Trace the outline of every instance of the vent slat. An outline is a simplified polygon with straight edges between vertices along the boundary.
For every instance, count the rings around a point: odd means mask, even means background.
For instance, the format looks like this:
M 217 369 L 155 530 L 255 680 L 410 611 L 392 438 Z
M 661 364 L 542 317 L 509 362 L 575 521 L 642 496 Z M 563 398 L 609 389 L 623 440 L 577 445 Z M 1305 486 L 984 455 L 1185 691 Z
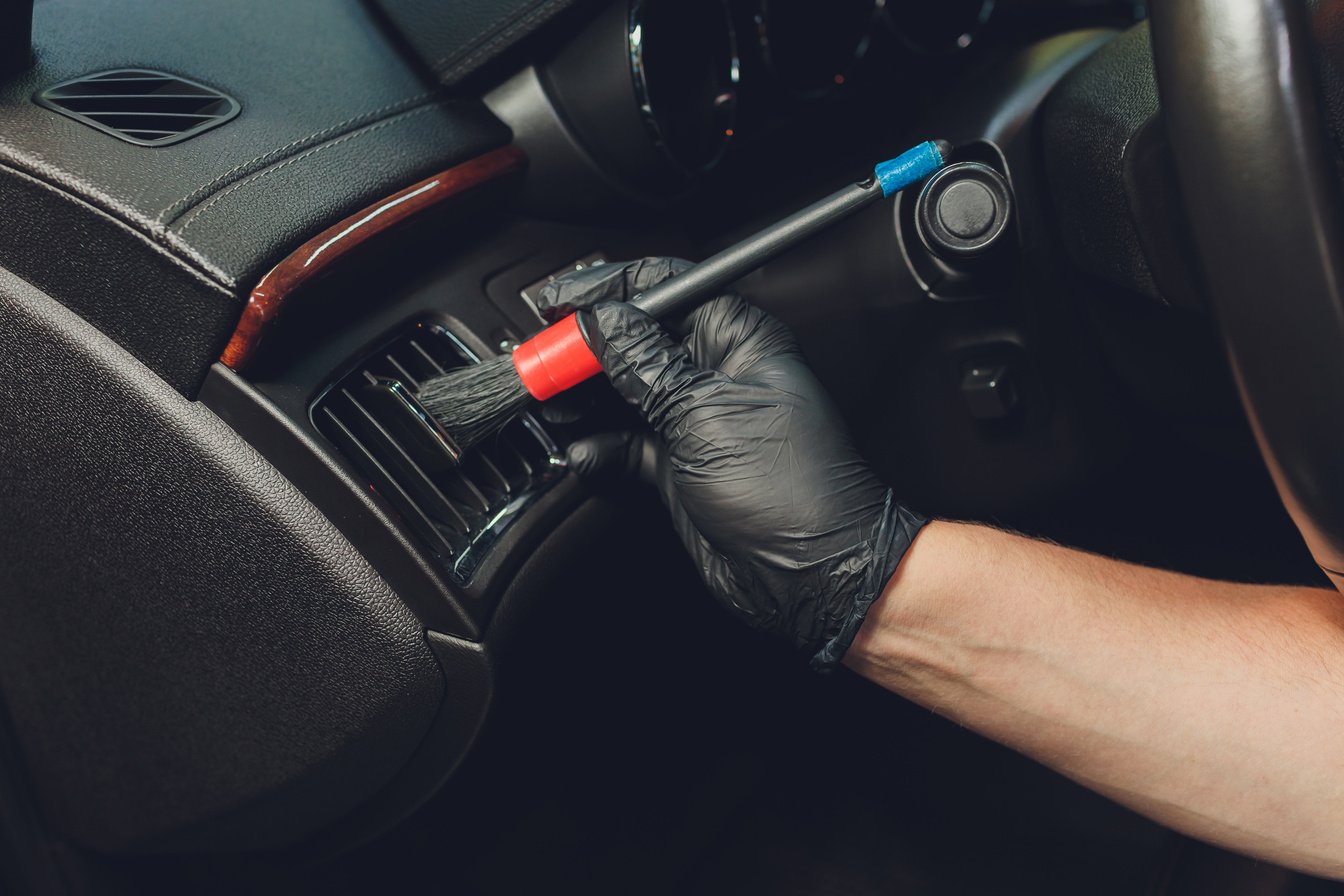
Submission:
M 196 100 L 209 99 L 214 102 L 218 98 L 209 94 L 195 93 L 179 93 L 173 94 L 156 92 L 139 94 L 135 93 L 122 93 L 118 94 L 98 93 L 78 94 L 53 92 L 51 96 L 58 96 L 63 100 L 123 100 L 127 99 L 144 100 Z
M 536 434 L 532 432 L 524 421 L 520 420 L 512 424 L 504 430 L 503 436 L 513 447 L 535 474 L 548 463 L 548 453 Z
M 166 81 L 178 80 L 171 75 L 149 72 L 139 72 L 117 71 L 88 76 L 81 80 L 104 82 Z
M 239 113 L 241 107 L 234 99 L 204 85 L 170 74 L 134 69 L 128 69 L 89 75 L 56 85 L 39 93 L 35 99 L 38 104 L 103 132 L 132 143 L 149 146 L 165 146 L 184 140 L 229 121 Z
M 159 97 L 147 97 L 142 100 L 128 100 L 112 98 L 98 98 L 62 100 L 62 104 L 69 110 L 88 117 L 119 116 L 128 118 L 145 117 L 161 118 L 166 121 L 184 117 L 212 118 L 228 114 L 228 105 L 212 98 L 167 99 Z M 175 121 L 172 126 L 181 131 L 181 121 Z
M 501 433 L 499 457 L 501 463 L 505 469 L 511 469 L 516 477 L 524 480 L 529 479 L 536 473 L 526 456 L 516 445 L 512 434 L 507 430 Z
M 394 356 L 394 360 L 418 383 L 417 390 L 428 380 L 437 377 L 445 372 L 443 367 L 426 354 L 418 350 L 413 342 L 407 342 L 404 346 L 398 345 L 398 350 Z
M 373 480 L 373 488 L 386 496 L 406 521 L 410 528 L 434 550 L 448 557 L 455 556 L 456 551 L 439 530 L 379 462 L 376 456 L 366 448 L 337 415 L 329 408 L 323 408 L 323 415 L 328 424 L 322 431 Z
M 438 487 L 369 409 L 347 390 L 342 394 L 355 414 L 354 421 L 357 431 L 381 449 L 380 456 L 400 474 L 399 481 L 431 518 L 442 522 L 458 533 L 465 534 L 470 530 L 467 520 L 458 507 Z
M 446 487 L 471 513 L 485 515 L 490 509 L 491 503 L 483 493 L 460 466 L 458 469 L 441 478 Z
M 476 358 L 467 353 L 454 337 L 441 327 L 428 327 L 416 335 L 418 339 L 422 336 L 428 337 L 423 345 L 424 349 L 435 358 L 445 370 L 457 369 L 476 362 Z
M 468 580 L 484 555 L 520 510 L 557 480 L 564 467 L 559 451 L 540 425 L 525 415 L 507 427 L 500 437 L 460 455 L 414 400 L 413 393 L 428 379 L 475 362 L 469 350 L 438 323 L 417 323 L 401 336 L 378 346 L 313 403 L 313 421 L 324 434 L 332 427 L 322 414 L 333 409 L 342 417 L 423 516 L 432 523 L 451 512 L 456 515 L 440 534 L 459 549 L 453 561 L 445 565 L 445 572 L 456 581 Z M 332 439 L 344 453 L 347 447 Z
M 447 372 L 448 368 L 446 368 L 426 351 L 422 345 L 416 340 L 412 338 L 409 342 L 411 349 L 424 360 L 437 375 L 441 375 Z
M 175 79 L 167 77 L 118 77 L 116 78 L 97 78 L 73 82 L 72 86 L 76 86 L 80 89 L 88 89 L 97 87 L 101 85 L 123 85 L 142 86 L 149 90 L 149 85 L 168 86 L 174 84 Z M 52 94 L 60 94 L 65 91 L 60 88 L 52 88 Z
M 394 368 L 398 375 L 397 379 L 401 380 L 404 384 L 416 391 L 420 389 L 420 379 L 411 374 L 404 365 L 400 363 L 396 357 L 389 353 L 386 357 L 387 362 Z
M 478 449 L 471 458 L 476 462 L 479 478 L 484 480 L 488 488 L 506 495 L 512 492 L 513 488 L 509 480 L 502 473 L 487 451 Z
M 149 111 L 119 111 L 94 112 L 84 113 L 90 117 L 101 117 L 150 118 L 171 118 L 198 119 L 213 118 L 212 114 L 195 112 L 189 113 Z

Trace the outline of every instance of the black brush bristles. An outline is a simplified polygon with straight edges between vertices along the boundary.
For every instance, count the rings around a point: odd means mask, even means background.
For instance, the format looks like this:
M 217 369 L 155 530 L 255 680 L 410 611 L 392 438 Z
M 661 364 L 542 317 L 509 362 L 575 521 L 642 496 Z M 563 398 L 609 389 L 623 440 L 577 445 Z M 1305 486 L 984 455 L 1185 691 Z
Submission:
M 532 398 L 520 379 L 511 357 L 506 355 L 480 363 L 457 369 L 423 382 L 416 398 L 462 449 L 466 450 L 493 436 L 511 420 L 527 408 Z

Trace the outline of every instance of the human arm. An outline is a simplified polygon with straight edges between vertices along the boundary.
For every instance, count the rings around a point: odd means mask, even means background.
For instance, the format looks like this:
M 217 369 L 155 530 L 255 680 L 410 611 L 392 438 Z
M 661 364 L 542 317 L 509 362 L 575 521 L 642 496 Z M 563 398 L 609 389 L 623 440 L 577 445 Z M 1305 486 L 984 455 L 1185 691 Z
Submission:
M 1174 829 L 1237 851 L 1320 875 L 1344 877 L 1344 600 L 1334 591 L 1294 587 L 1232 585 L 1139 567 L 980 527 L 937 522 L 924 529 L 863 626 L 844 663 L 879 684 L 990 737 Z
M 736 300 L 720 300 L 692 319 L 683 354 L 635 311 L 605 306 L 592 322 L 610 335 L 602 363 L 619 391 L 654 421 L 654 432 L 608 436 L 573 446 L 570 459 L 583 472 L 614 466 L 655 482 L 712 594 L 747 623 L 790 639 L 815 660 L 816 633 L 857 615 L 863 624 L 843 658 L 846 665 L 890 689 L 992 737 L 1178 830 L 1315 874 L 1344 875 L 1344 702 L 1344 604 L 1334 591 L 1229 585 L 1145 569 L 986 529 L 939 522 L 925 527 L 919 514 L 897 513 L 909 525 L 892 550 L 873 550 L 872 537 L 890 506 L 878 498 L 887 492 L 856 455 L 829 403 L 778 322 Z M 861 606 L 865 588 L 828 589 L 831 582 L 854 583 L 854 566 L 873 556 L 883 565 L 876 604 Z M 624 299 L 636 283 L 612 272 L 591 275 L 603 299 Z M 733 380 L 746 358 L 758 388 L 742 392 L 701 389 L 721 375 Z M 583 280 L 555 289 L 584 308 Z M 835 541 L 810 539 L 810 532 L 847 533 Z M 754 323 L 750 333 L 732 325 L 746 316 Z M 835 579 L 815 576 L 818 569 L 840 571 Z M 785 425 L 800 416 L 810 423 L 801 429 Z

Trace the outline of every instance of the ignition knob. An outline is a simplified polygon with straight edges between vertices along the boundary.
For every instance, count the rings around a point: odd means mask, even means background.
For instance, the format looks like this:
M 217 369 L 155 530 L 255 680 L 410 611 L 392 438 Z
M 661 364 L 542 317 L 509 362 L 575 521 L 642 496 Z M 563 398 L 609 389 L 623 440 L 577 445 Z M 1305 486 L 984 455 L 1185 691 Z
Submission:
M 945 168 L 930 179 L 919 197 L 916 210 L 917 229 L 920 239 L 931 253 L 948 261 L 965 261 L 988 255 L 1002 241 L 1011 220 L 1013 202 L 1010 188 L 1004 177 L 994 169 L 978 162 L 963 162 Z

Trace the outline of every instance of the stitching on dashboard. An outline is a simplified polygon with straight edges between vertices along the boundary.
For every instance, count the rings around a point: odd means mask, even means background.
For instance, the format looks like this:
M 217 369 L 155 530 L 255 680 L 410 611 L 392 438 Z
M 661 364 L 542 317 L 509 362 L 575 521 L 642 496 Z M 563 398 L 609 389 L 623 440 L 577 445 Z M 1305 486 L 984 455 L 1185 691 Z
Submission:
M 522 8 L 508 11 L 491 22 L 475 39 L 468 41 L 465 45 L 446 53 L 433 62 L 433 67 L 438 67 L 472 51 L 484 41 L 491 39 L 498 33 L 516 24 L 520 18 L 548 0 L 534 0 Z
M 136 232 L 149 240 L 165 241 L 170 235 L 153 221 L 135 216 L 118 207 L 116 199 L 100 195 L 86 185 L 68 180 L 69 176 L 62 172 L 45 170 L 42 166 L 27 164 L 22 159 L 4 158 L 0 160 L 0 169 L 12 171 L 51 189 L 60 195 L 72 197 L 96 212 Z M 226 275 L 224 271 L 200 253 L 185 244 L 175 244 L 167 239 L 166 244 L 168 251 L 177 253 L 184 262 L 194 262 L 198 270 L 218 284 L 229 289 L 236 287 L 236 280 Z
M 189 220 L 175 233 L 180 239 L 205 216 L 207 212 L 237 190 L 245 186 L 256 183 L 304 159 L 352 140 L 361 137 L 437 108 L 432 104 L 408 111 L 355 131 L 291 157 L 274 166 L 240 180 L 218 194 L 208 202 L 193 211 Z
M 74 205 L 91 210 L 97 215 L 137 238 L 153 251 L 186 273 L 222 295 L 231 299 L 236 298 L 233 292 L 225 285 L 189 264 L 172 251 L 159 245 L 150 237 L 141 231 L 80 197 L 72 194 L 61 188 L 21 170 L 8 165 L 0 165 L 4 169 L 9 171 L 21 179 L 28 181 Z
M 511 15 L 498 20 L 487 33 L 461 49 L 443 56 L 433 63 L 433 68 L 445 75 L 459 73 L 531 23 L 529 18 L 548 12 L 550 7 L 564 7 L 570 5 L 570 0 L 540 0 Z
M 563 8 L 569 5 L 569 0 L 544 0 L 527 9 L 515 22 L 485 39 L 463 48 L 456 53 L 447 55 L 434 64 L 434 68 L 444 76 L 458 76 L 530 24 L 530 17 L 548 14 L 552 8 L 558 7 Z
M 238 165 L 194 190 L 159 213 L 155 220 L 160 224 L 170 224 L 188 211 L 192 203 L 204 197 L 216 188 L 228 182 L 230 178 L 247 172 L 255 166 L 282 158 L 287 152 L 332 135 L 351 125 L 363 124 L 386 113 L 413 106 L 435 95 L 431 91 L 397 101 L 352 117 L 265 153 Z

